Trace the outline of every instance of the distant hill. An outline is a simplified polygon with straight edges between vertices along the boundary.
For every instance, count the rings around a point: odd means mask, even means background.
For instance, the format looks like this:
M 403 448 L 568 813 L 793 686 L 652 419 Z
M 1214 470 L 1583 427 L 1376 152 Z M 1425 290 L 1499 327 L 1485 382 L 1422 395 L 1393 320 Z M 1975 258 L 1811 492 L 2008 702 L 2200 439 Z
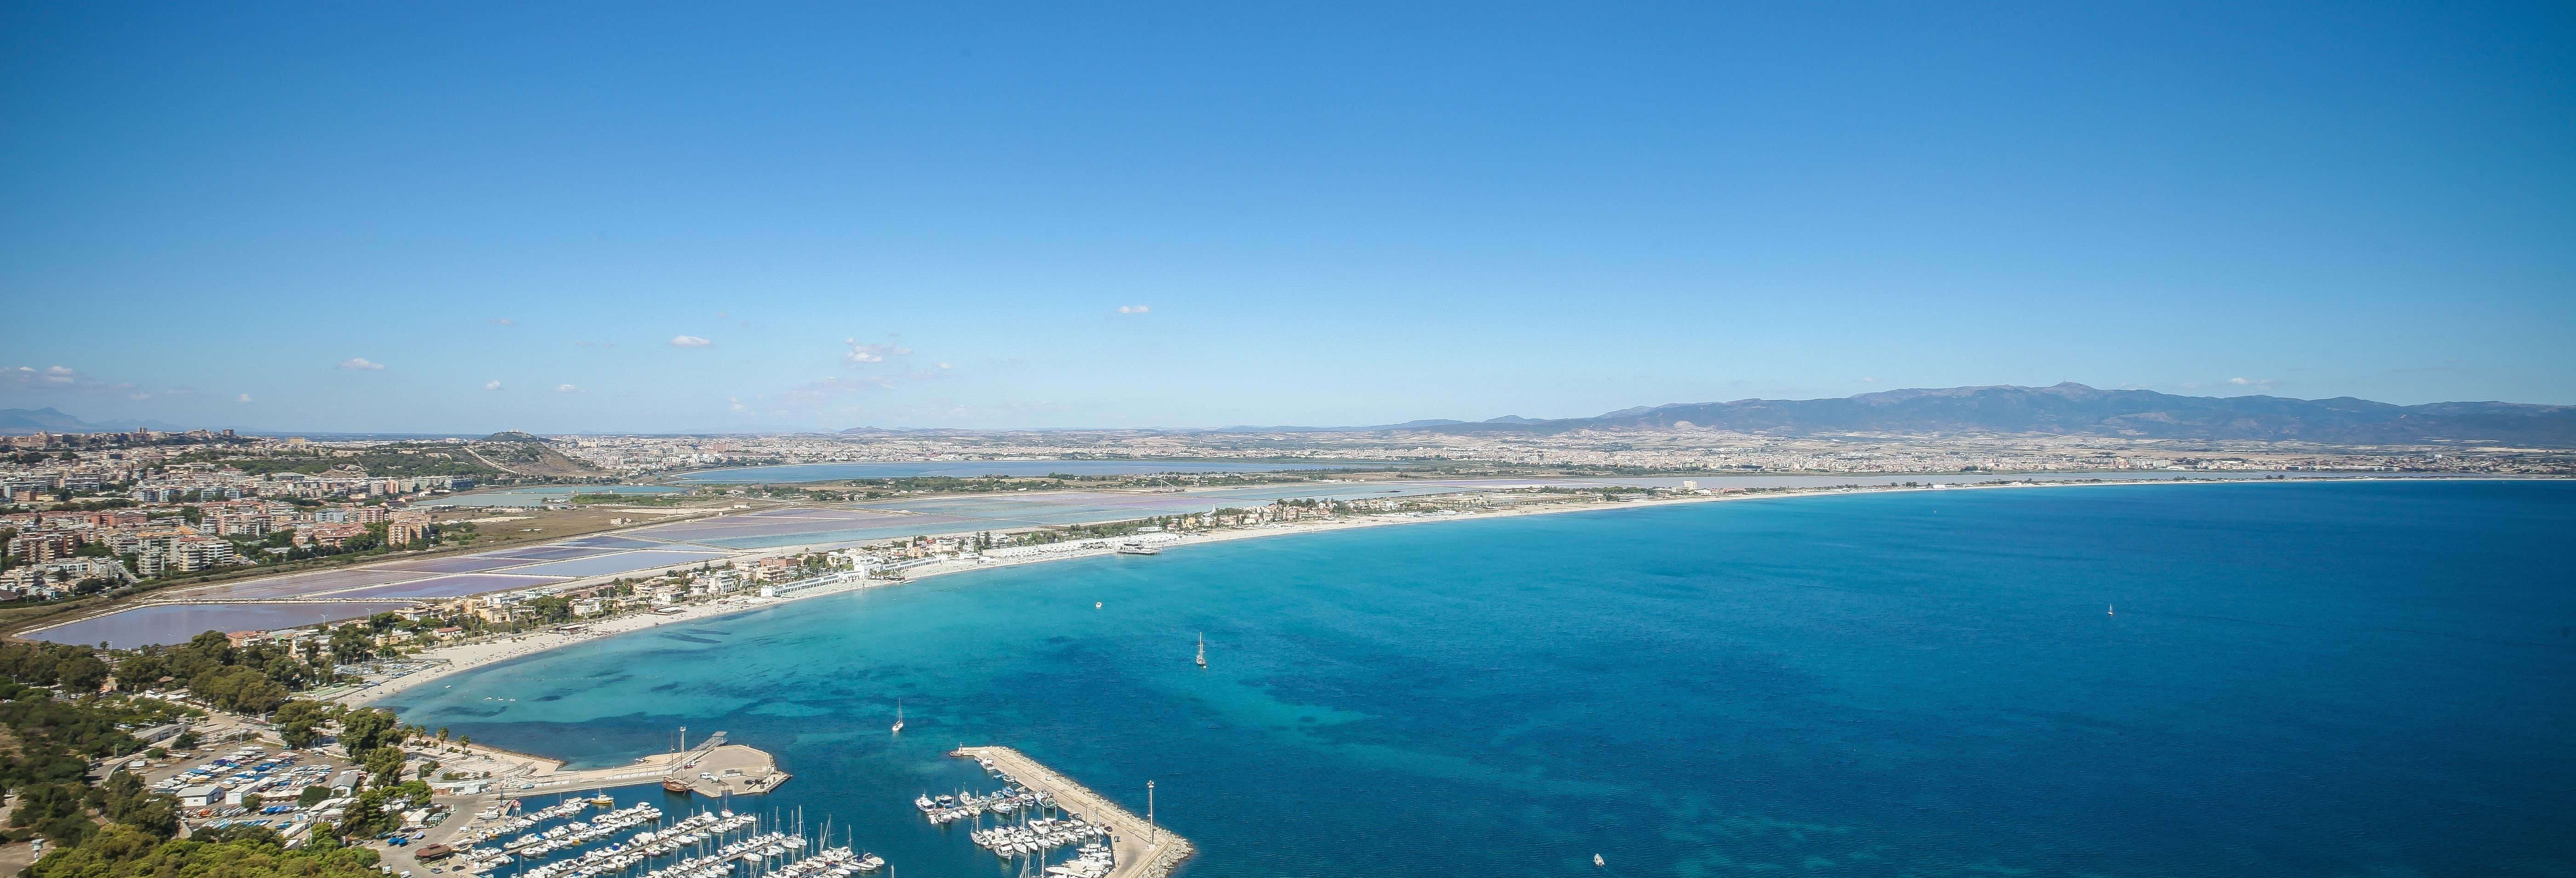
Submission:
M 13 434 L 26 434 L 38 432 L 97 432 L 90 425 L 51 407 L 37 409 L 0 409 L 0 433 Z
M 88 433 L 129 431 L 143 429 L 176 432 L 194 429 L 160 421 L 127 419 L 96 422 L 86 422 L 50 407 L 38 409 L 0 409 L 0 435 L 22 435 L 40 432 L 57 433 Z
M 1584 429 L 1673 429 L 1691 427 L 1783 435 L 1873 433 L 1896 434 L 2047 434 L 2166 439 L 2221 439 L 2363 444 L 2478 443 L 2563 447 L 2576 446 L 2576 407 L 2492 402 L 2451 402 L 2404 406 L 2345 397 L 2305 400 L 2267 396 L 2191 397 L 2141 390 L 2103 390 L 2070 382 L 2047 387 L 1998 386 L 1895 390 L 1843 398 L 1685 403 L 1626 409 L 1594 417 L 1546 420 L 1512 418 L 1416 428 L 1441 433 L 1550 433 Z
M 600 475 L 604 472 L 587 463 L 568 458 L 553 448 L 547 440 L 521 431 L 503 431 L 469 443 L 468 447 L 474 457 L 486 464 L 516 475 L 548 477 L 586 477 Z

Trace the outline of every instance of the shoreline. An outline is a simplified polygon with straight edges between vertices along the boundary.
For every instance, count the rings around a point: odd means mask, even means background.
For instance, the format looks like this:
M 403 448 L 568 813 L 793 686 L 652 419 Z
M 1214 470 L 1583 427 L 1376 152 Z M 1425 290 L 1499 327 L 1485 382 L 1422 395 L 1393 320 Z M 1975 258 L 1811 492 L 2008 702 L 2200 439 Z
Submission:
M 945 561 L 907 570 L 905 579 L 852 581 L 810 588 L 779 597 L 732 596 L 672 613 L 647 612 L 584 624 L 585 630 L 571 634 L 540 632 L 491 641 L 433 648 L 406 659 L 439 664 L 360 688 L 320 696 L 320 700 L 363 706 L 463 672 L 593 640 L 657 628 L 671 623 L 692 622 L 756 611 L 800 601 L 867 589 L 900 585 L 938 576 L 1115 554 L 1113 549 L 1096 549 L 1022 558 Z M 1194 545 L 1371 527 L 1633 509 L 1749 500 L 1966 490 L 2173 485 L 2268 484 L 2320 482 L 2440 481 L 2522 481 L 2534 479 L 2487 476 L 2319 476 L 2275 479 L 2233 479 L 2149 478 L 2093 481 L 2010 481 L 2004 484 L 1800 489 L 1777 492 L 1692 496 L 1450 514 L 1371 515 L 1342 520 L 1272 524 L 1182 536 L 1163 547 L 1166 551 Z

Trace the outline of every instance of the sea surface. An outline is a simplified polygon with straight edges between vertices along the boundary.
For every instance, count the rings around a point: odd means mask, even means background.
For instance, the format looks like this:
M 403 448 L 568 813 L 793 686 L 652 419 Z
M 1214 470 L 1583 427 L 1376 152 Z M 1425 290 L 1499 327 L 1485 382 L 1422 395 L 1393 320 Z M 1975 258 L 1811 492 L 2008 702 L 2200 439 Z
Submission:
M 827 819 L 908 876 L 1002 876 L 1003 863 L 916 816 L 914 795 L 992 785 L 943 751 L 961 742 L 1012 744 L 1142 813 L 1151 779 L 1157 819 L 1200 844 L 1187 876 L 2107 875 L 2116 876 L 2571 875 L 2576 865 L 2576 482 L 2445 481 L 2094 486 L 1786 498 L 1409 525 L 1257 539 L 955 575 L 624 635 L 468 673 L 397 699 L 405 719 L 511 748 L 606 765 L 666 749 L 679 725 L 773 750 L 796 780 L 735 808 Z M 899 697 L 910 726 L 887 733 Z M 1211 667 L 1190 661 L 1203 631 Z
M 859 479 L 926 477 L 1041 476 L 1056 474 L 1091 476 L 1181 473 L 1244 473 L 1345 468 L 1350 464 L 1310 464 L 1225 461 L 1053 460 L 1003 460 L 999 461 L 930 461 L 797 464 L 716 469 L 673 475 L 669 481 L 680 484 L 706 484 L 797 483 Z

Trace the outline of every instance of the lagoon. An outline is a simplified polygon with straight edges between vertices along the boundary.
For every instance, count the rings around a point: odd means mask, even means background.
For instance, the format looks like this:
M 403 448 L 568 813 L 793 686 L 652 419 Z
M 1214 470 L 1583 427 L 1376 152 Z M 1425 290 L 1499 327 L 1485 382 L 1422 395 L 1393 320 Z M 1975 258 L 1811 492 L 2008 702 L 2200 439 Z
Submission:
M 926 461 L 798 464 L 715 469 L 674 475 L 669 479 L 676 484 L 706 484 L 799 483 L 861 479 L 1009 476 L 1032 477 L 1052 475 L 1103 476 L 1178 473 L 1251 473 L 1350 468 L 1351 464 L 1316 464 L 1221 461 L 1119 460 L 1000 460 L 996 461 Z

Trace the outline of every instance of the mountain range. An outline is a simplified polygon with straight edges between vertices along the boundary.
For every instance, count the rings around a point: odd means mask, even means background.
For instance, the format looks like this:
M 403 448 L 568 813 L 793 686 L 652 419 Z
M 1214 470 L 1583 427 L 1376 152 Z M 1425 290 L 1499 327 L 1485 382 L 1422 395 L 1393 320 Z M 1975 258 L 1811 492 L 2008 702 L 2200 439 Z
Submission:
M 37 409 L 0 409 L 0 435 L 21 435 L 39 432 L 64 433 L 112 432 L 146 429 L 168 431 L 183 431 L 189 428 L 159 421 L 143 420 L 123 420 L 100 422 L 86 422 L 51 407 Z
M 2346 397 L 2306 400 L 2270 396 L 2194 397 L 2139 390 L 2105 390 L 2069 382 L 2047 387 L 1997 386 L 1894 390 L 1842 398 L 1681 403 L 1624 409 L 1592 417 L 1560 419 L 1499 418 L 1483 422 L 1425 421 L 1363 429 L 1406 429 L 1453 434 L 1545 434 L 1588 429 L 1709 429 L 1790 436 L 1856 434 L 1924 435 L 2041 434 L 2157 439 L 2297 441 L 2337 444 L 2491 444 L 2576 447 L 2576 407 L 2495 402 L 2449 402 L 2404 406 Z
M 1781 436 L 1851 435 L 1926 436 L 2030 434 L 2149 439 L 2290 441 L 2360 445 L 2421 444 L 2483 444 L 2576 448 L 2576 406 L 2485 402 L 2446 402 L 2404 406 L 2349 397 L 2309 400 L 2269 396 L 2195 397 L 2140 390 L 2105 390 L 2069 382 L 2046 387 L 1996 386 L 1893 390 L 1840 398 L 1793 400 L 1747 399 L 1632 407 L 1589 417 L 1547 419 L 1507 416 L 1481 421 L 1429 419 L 1370 426 L 1330 427 L 1237 426 L 1205 432 L 1428 432 L 1448 434 L 1542 435 L 1582 430 L 1674 430 L 1699 428 Z M 183 426 L 148 420 L 86 422 L 50 408 L 0 410 L 0 435 L 39 432 L 92 432 L 143 429 L 182 431 Z M 840 432 L 850 435 L 884 432 L 980 432 L 853 427 Z

